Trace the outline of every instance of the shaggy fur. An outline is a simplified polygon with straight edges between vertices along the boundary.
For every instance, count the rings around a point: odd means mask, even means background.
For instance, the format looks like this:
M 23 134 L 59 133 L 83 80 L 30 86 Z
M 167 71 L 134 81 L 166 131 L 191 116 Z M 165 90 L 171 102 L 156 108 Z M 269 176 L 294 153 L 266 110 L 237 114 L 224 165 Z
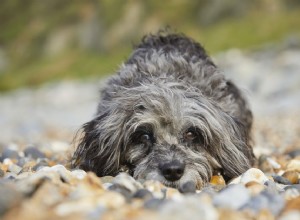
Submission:
M 102 92 L 95 118 L 83 125 L 83 136 L 73 156 L 72 165 L 87 170 L 94 171 L 98 176 L 115 175 L 122 171 L 127 171 L 135 178 L 143 180 L 152 179 L 158 180 L 168 186 L 179 187 L 188 182 L 194 183 L 198 189 L 206 185 L 215 172 L 220 172 L 228 179 L 235 177 L 250 168 L 254 161 L 254 157 L 250 143 L 250 133 L 252 121 L 252 114 L 245 99 L 238 88 L 224 77 L 206 53 L 202 46 L 184 35 L 174 34 L 157 34 L 144 37 L 141 44 L 137 46 L 127 62 L 123 64 L 118 73 L 109 80 Z

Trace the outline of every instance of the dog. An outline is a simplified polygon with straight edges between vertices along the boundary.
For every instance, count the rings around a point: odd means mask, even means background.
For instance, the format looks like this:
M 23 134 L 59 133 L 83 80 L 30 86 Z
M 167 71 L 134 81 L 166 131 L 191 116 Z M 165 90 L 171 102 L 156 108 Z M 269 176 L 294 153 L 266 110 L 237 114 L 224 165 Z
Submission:
M 94 172 L 99 176 L 110 175 L 114 176 L 125 170 L 137 180 L 157 180 L 169 187 L 179 188 L 188 183 L 194 184 L 196 188 L 200 189 L 208 184 L 212 176 L 219 172 L 227 181 L 243 173 L 253 165 L 255 159 L 251 145 L 251 129 L 253 117 L 247 101 L 242 93 L 232 81 L 227 80 L 208 55 L 201 45 L 183 34 L 171 33 L 159 33 L 145 36 L 126 62 L 122 65 L 117 73 L 109 79 L 101 93 L 101 98 L 94 118 L 83 125 L 81 139 L 72 157 L 72 166 Z

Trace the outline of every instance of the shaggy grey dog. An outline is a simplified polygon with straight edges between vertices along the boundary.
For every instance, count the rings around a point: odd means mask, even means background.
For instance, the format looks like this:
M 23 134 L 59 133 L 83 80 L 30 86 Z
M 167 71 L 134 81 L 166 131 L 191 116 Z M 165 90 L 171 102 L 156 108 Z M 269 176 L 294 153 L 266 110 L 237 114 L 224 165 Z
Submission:
M 187 183 L 191 182 L 199 189 L 209 182 L 212 175 L 218 172 L 222 174 L 227 180 L 236 176 L 250 168 L 254 161 L 254 157 L 250 143 L 250 133 L 252 122 L 252 114 L 245 99 L 238 88 L 224 77 L 206 53 L 202 46 L 184 35 L 160 33 L 156 35 L 149 35 L 143 38 L 142 42 L 137 46 L 127 62 L 123 64 L 118 73 L 109 80 L 102 93 L 97 112 L 94 118 L 83 126 L 82 138 L 73 156 L 72 165 L 87 170 L 94 171 L 98 176 L 115 175 L 122 171 L 128 171 L 134 178 L 143 180 L 152 179 L 160 181 L 167 186 L 180 187 Z

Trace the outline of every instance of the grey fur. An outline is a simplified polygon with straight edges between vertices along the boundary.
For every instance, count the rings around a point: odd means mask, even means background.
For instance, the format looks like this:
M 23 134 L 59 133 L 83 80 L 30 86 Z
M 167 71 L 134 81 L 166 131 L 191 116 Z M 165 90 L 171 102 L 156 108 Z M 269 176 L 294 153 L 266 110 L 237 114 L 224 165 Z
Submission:
M 73 156 L 72 166 L 94 171 L 98 176 L 113 175 L 125 170 L 138 179 L 156 179 L 169 186 L 178 187 L 187 182 L 194 182 L 199 189 L 208 183 L 214 172 L 222 172 L 227 179 L 233 178 L 250 168 L 254 160 L 250 139 L 252 120 L 252 114 L 245 99 L 237 87 L 225 78 L 207 55 L 201 45 L 182 35 L 174 34 L 147 35 L 137 47 L 127 62 L 123 64 L 117 74 L 110 79 L 103 90 L 95 118 L 83 126 L 82 138 Z M 161 165 L 173 161 L 177 161 L 184 165 L 184 172 L 181 178 L 175 181 L 167 180 L 162 173 Z

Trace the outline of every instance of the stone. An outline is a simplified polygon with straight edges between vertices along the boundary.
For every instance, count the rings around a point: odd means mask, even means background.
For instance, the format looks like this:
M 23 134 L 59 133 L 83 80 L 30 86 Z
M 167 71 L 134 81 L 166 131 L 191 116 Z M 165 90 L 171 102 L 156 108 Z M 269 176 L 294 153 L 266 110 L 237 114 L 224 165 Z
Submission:
M 272 175 L 274 181 L 281 184 L 287 185 L 291 185 L 292 184 L 289 180 L 282 176 L 278 175 Z
M 165 197 L 165 192 L 166 188 L 161 182 L 153 180 L 148 180 L 143 183 L 144 188 L 149 190 L 153 195 L 156 198 L 161 199 Z
M 117 192 L 121 194 L 129 201 L 131 200 L 132 196 L 132 194 L 135 192 L 132 192 L 127 188 L 123 186 L 125 185 L 113 184 L 108 188 L 111 191 Z
M 250 181 L 252 182 L 247 182 L 249 183 L 245 184 L 246 187 L 250 192 L 252 196 L 258 195 L 260 193 L 265 189 L 265 186 L 256 182 L 257 181 Z
M 14 185 L 1 182 L 0 183 L 0 217 L 6 212 L 10 209 L 16 206 L 21 202 L 22 196 L 17 190 L 15 186 L 14 188 Z
M 59 174 L 61 181 L 68 183 L 71 183 L 74 178 L 71 174 L 71 172 L 65 168 L 66 167 L 60 164 L 57 164 L 57 165 L 50 167 L 44 167 L 38 170 L 37 173 L 50 173 L 54 172 Z
M 139 189 L 143 188 L 142 187 L 141 183 L 138 182 L 132 177 L 126 173 L 120 173 L 114 178 L 112 183 L 116 185 L 119 185 L 123 187 L 129 191 L 129 192 L 133 193 Z
M 211 184 L 214 185 L 220 185 L 225 186 L 226 184 L 224 179 L 222 175 L 216 175 L 212 176 L 212 177 L 210 181 Z
M 241 175 L 240 183 L 245 184 L 252 181 L 259 182 L 257 183 L 263 184 L 269 180 L 269 178 L 260 170 L 256 168 L 251 168 Z
M 114 179 L 114 177 L 112 176 L 105 176 L 100 178 L 102 183 L 112 183 Z
M 284 196 L 286 200 L 290 200 L 300 196 L 300 192 L 295 188 L 288 188 L 290 189 L 286 189 L 284 193 Z
M 219 219 L 219 215 L 217 209 L 213 207 L 211 203 L 202 200 L 197 197 L 186 196 L 183 200 L 178 201 L 174 201 L 172 200 L 168 202 L 161 205 L 159 209 L 159 215 L 160 219 L 171 220 L 179 220 L 184 219 L 195 220 L 199 219 L 204 220 L 215 220 Z
M 196 187 L 195 183 L 191 182 L 186 182 L 188 183 L 185 183 L 179 187 L 179 191 L 184 194 L 186 194 L 195 193 L 196 191 Z
M 299 176 L 298 172 L 294 171 L 287 171 L 281 176 L 283 177 L 290 181 L 292 184 L 298 184 L 299 182 Z
M 300 196 L 297 197 L 292 199 L 288 201 L 287 202 L 287 203 L 284 209 L 284 212 L 293 211 L 291 210 L 296 211 L 300 211 Z
M 183 196 L 177 189 L 171 188 L 167 187 L 169 188 L 166 188 L 165 193 L 165 198 L 168 199 L 176 200 L 180 200 L 184 197 Z
M 294 149 L 296 150 L 292 150 L 286 153 L 288 155 L 292 158 L 296 158 L 296 157 L 300 156 L 300 149 Z
M 293 184 L 295 185 L 286 186 L 284 189 L 286 190 L 291 189 L 295 189 L 299 191 L 300 193 L 300 184 Z
M 5 161 L 3 160 L 7 158 L 12 159 L 19 159 L 20 157 L 18 151 L 10 149 L 11 148 L 5 148 L 2 153 L 2 161 L 0 162 Z
M 280 184 L 276 184 L 274 181 L 268 180 L 270 181 L 265 182 L 266 191 L 268 191 L 268 192 L 273 194 L 277 194 L 284 191 L 284 186 Z
M 249 192 L 244 185 L 240 184 L 232 184 L 223 189 L 217 194 L 214 196 L 213 200 L 213 204 L 217 206 L 217 207 L 233 209 L 236 210 L 240 208 L 248 202 L 250 198 L 250 194 Z
M 2 177 L 6 174 L 5 173 L 1 168 L 0 170 L 0 177 Z
M 286 169 L 287 167 L 287 171 L 293 171 L 300 172 L 300 160 L 292 159 L 294 160 L 292 160 L 288 163 Z
M 22 169 L 23 168 L 15 164 L 10 164 L 8 167 L 8 171 L 13 173 L 18 174 Z
M 293 211 L 289 211 L 287 212 L 282 214 L 278 219 L 279 220 L 296 220 L 300 219 L 300 211 L 299 211 L 291 210 Z
M 153 199 L 146 200 L 144 204 L 144 207 L 147 209 L 157 210 L 159 208 L 164 204 L 165 201 L 166 203 L 166 200 L 164 200 L 156 198 L 151 198 Z
M 258 213 L 263 210 L 269 210 L 272 214 L 276 216 L 283 210 L 285 203 L 285 201 L 282 195 L 277 194 L 273 194 L 265 190 L 266 191 L 264 191 L 258 195 L 253 197 L 245 204 L 240 208 L 243 210 L 250 210 L 257 214 Z
M 44 158 L 45 156 L 46 155 L 37 148 L 35 147 L 27 147 L 24 151 L 25 156 L 31 158 L 35 159 L 40 158 Z
M 72 170 L 71 173 L 72 176 L 77 177 L 75 178 L 82 180 L 80 179 L 84 179 L 84 177 L 88 174 L 83 170 L 78 169 L 76 170 Z
M 281 165 L 275 161 L 275 160 L 268 156 L 264 154 L 260 156 L 258 160 L 258 165 L 260 169 L 264 172 L 266 172 L 271 173 L 275 171 L 273 170 L 277 170 L 281 168 Z
M 146 200 L 152 199 L 153 197 L 152 193 L 148 190 L 146 189 L 140 189 L 138 190 L 134 193 L 132 197 L 135 198 Z

